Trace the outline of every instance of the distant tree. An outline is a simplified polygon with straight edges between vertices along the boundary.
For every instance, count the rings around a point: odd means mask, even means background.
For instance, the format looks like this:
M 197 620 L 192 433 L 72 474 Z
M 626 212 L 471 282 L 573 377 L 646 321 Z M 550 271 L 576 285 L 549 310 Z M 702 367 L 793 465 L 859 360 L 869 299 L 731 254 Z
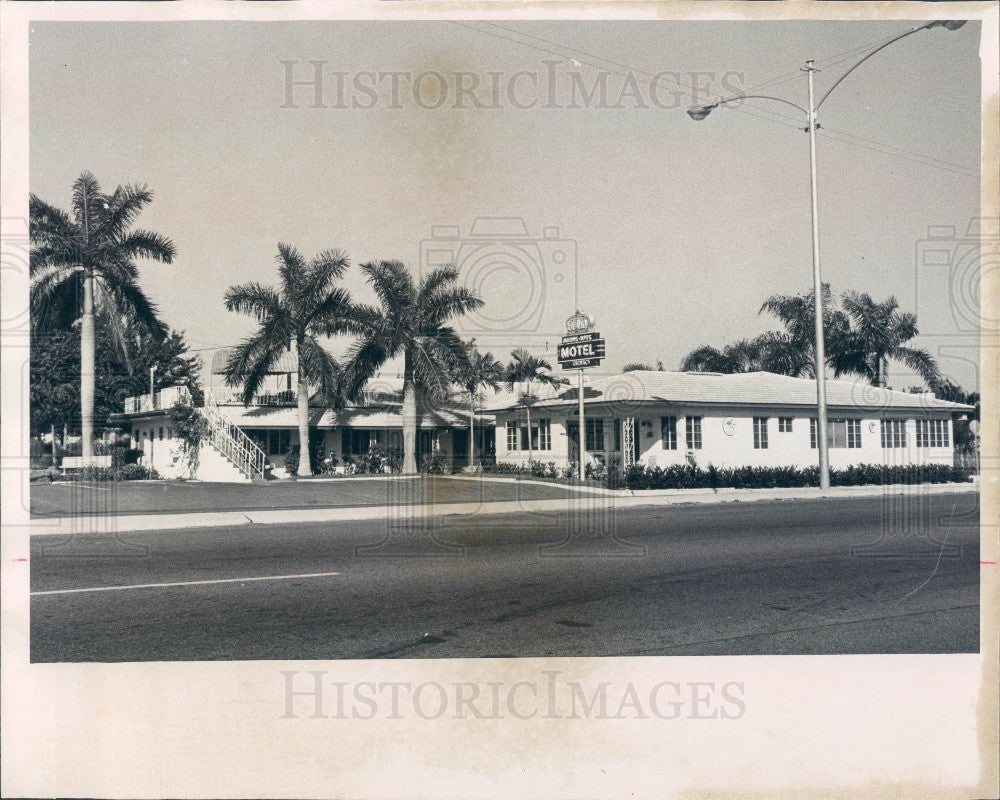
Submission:
M 93 423 L 95 403 L 95 316 L 101 315 L 115 344 L 127 359 L 125 332 L 130 324 L 143 326 L 151 335 L 162 338 L 167 331 L 157 317 L 156 308 L 139 286 L 136 258 L 147 258 L 170 264 L 176 252 L 173 243 L 157 233 L 131 228 L 144 207 L 152 201 L 152 192 L 144 186 L 119 186 L 112 194 L 104 194 L 92 173 L 85 172 L 73 183 L 72 216 L 31 194 L 29 202 L 31 251 L 30 255 L 32 328 L 35 334 L 55 330 L 68 330 L 79 321 L 81 363 L 80 378 L 82 453 L 85 459 L 93 456 Z
M 476 463 L 474 427 L 474 421 L 477 394 L 481 388 L 489 388 L 497 390 L 504 378 L 504 372 L 502 364 L 490 353 L 480 353 L 470 341 L 468 347 L 469 351 L 466 362 L 460 365 L 456 377 L 457 381 L 469 395 L 470 410 L 469 433 L 469 444 L 470 466 Z
M 358 330 L 356 310 L 345 290 L 334 285 L 343 275 L 348 265 L 347 256 L 338 250 L 323 251 L 308 264 L 298 250 L 286 244 L 279 244 L 277 260 L 280 282 L 278 290 L 255 282 L 231 287 L 224 296 L 227 310 L 252 316 L 259 324 L 257 331 L 234 348 L 225 367 L 226 381 L 230 386 L 241 387 L 243 403 L 249 405 L 274 363 L 289 349 L 295 355 L 297 374 L 297 409 L 300 455 L 297 471 L 298 476 L 310 476 L 313 470 L 309 450 L 309 386 L 316 385 L 328 396 L 333 395 L 340 368 L 336 361 L 319 343 L 319 338 Z
M 534 382 L 545 385 L 556 386 L 563 384 L 563 380 L 551 374 L 552 366 L 547 360 L 532 356 L 525 348 L 519 348 L 511 352 L 511 361 L 506 368 L 505 381 L 510 391 L 516 391 L 519 384 L 524 384 L 524 390 L 518 395 L 518 404 L 524 406 L 526 415 L 529 463 L 533 460 L 533 450 L 531 430 L 531 408 L 538 402 L 538 397 L 532 392 Z
M 106 425 L 110 414 L 122 413 L 125 397 L 147 394 L 149 387 L 149 367 L 155 366 L 154 389 L 183 385 L 188 387 L 196 404 L 201 404 L 203 395 L 200 384 L 200 362 L 188 350 L 183 333 L 172 331 L 161 341 L 148 334 L 129 336 L 128 344 L 130 355 L 126 362 L 102 319 L 99 315 L 95 327 L 95 372 L 93 421 L 96 426 Z M 65 426 L 76 433 L 79 429 L 80 387 L 80 338 L 75 331 L 36 331 L 31 341 L 30 398 L 31 431 L 36 434 Z
M 394 358 L 403 356 L 403 392 L 402 413 L 404 454 L 402 473 L 416 474 L 417 396 L 444 399 L 467 358 L 467 346 L 448 322 L 482 306 L 483 302 L 469 288 L 458 285 L 458 270 L 451 266 L 435 268 L 416 281 L 400 261 L 378 261 L 361 265 L 361 270 L 378 297 L 379 307 L 361 309 L 360 339 L 353 348 L 342 381 L 342 396 L 353 400 L 382 366 Z
M 631 362 L 626 364 L 623 368 L 623 372 L 640 371 L 664 371 L 664 366 L 662 361 L 658 360 L 655 368 L 645 363 L 639 362 Z
M 925 350 L 906 345 L 918 334 L 916 314 L 899 311 L 897 301 L 893 296 L 882 302 L 875 302 L 869 294 L 851 291 L 843 295 L 843 306 L 850 324 L 831 352 L 831 363 L 839 374 L 852 373 L 863 377 L 876 386 L 886 386 L 889 361 L 898 361 L 921 376 L 930 388 L 934 388 L 941 380 L 939 369 L 933 357 Z

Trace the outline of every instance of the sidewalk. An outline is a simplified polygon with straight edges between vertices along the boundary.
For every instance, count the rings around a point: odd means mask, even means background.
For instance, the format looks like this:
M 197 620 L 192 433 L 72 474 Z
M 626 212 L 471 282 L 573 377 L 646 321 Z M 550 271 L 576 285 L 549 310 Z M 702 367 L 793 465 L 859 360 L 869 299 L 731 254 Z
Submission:
M 658 506 L 804 500 L 844 497 L 975 493 L 979 490 L 976 483 L 962 484 L 938 484 L 835 487 L 825 491 L 818 488 L 653 490 L 641 492 L 603 490 L 603 495 L 567 496 L 542 499 L 524 499 L 437 503 L 349 506 L 290 509 L 264 509 L 240 511 L 206 511 L 189 513 L 71 516 L 32 519 L 31 536 L 66 535 L 77 533 L 111 534 L 115 533 L 195 528 L 211 528 L 253 525 L 303 524 L 387 519 L 398 520 L 458 515 L 506 515 L 526 513 L 584 513 L 594 509 L 623 509 Z

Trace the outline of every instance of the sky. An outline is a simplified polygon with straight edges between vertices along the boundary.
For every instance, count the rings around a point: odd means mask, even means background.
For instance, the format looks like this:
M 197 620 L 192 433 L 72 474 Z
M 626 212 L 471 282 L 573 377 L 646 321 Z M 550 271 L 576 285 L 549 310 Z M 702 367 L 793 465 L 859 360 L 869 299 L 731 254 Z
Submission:
M 89 169 L 107 191 L 122 183 L 146 183 L 156 195 L 139 224 L 170 237 L 179 253 L 173 264 L 140 263 L 141 281 L 165 320 L 205 356 L 248 335 L 253 323 L 222 306 L 227 287 L 248 281 L 276 282 L 276 244 L 287 241 L 309 256 L 331 247 L 344 249 L 354 265 L 378 259 L 400 259 L 419 273 L 437 260 L 452 258 L 487 303 L 483 312 L 458 324 L 462 333 L 502 358 L 522 344 L 555 363 L 555 345 L 575 307 L 591 315 L 608 344 L 604 373 L 636 360 L 676 369 L 687 352 L 703 344 L 718 346 L 777 326 L 758 309 L 771 294 L 801 294 L 812 288 L 808 140 L 796 109 L 769 101 L 748 101 L 695 123 L 684 111 L 693 103 L 741 93 L 764 93 L 806 106 L 805 59 L 815 58 L 817 96 L 869 49 L 913 25 L 906 22 L 647 22 L 607 23 L 507 22 L 319 22 L 33 23 L 30 41 L 30 190 L 49 202 L 68 209 L 72 182 Z M 970 389 L 978 386 L 976 251 L 962 240 L 979 210 L 980 96 L 979 25 L 971 22 L 958 31 L 924 30 L 884 49 L 845 80 L 821 108 L 818 147 L 822 271 L 834 292 L 864 291 L 918 313 L 919 344 L 935 354 L 945 374 Z M 355 265 L 344 284 L 358 300 L 373 300 Z M 889 373 L 896 389 L 919 382 L 897 365 Z M 320 61 L 320 108 L 314 84 L 287 85 L 313 79 Z

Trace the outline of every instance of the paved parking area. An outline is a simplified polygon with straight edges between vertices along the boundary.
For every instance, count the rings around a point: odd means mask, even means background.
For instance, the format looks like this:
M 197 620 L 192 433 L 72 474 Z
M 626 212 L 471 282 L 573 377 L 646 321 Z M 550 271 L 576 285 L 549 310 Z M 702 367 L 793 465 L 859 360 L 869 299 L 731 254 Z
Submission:
M 279 481 L 255 484 L 240 484 L 161 481 L 36 483 L 30 486 L 30 509 L 32 518 L 40 518 L 106 514 L 110 515 L 323 508 L 426 504 L 469 503 L 473 502 L 560 499 L 576 493 L 569 487 L 528 482 L 518 483 L 505 481 L 453 479 L 439 476 L 349 478 L 322 480 Z

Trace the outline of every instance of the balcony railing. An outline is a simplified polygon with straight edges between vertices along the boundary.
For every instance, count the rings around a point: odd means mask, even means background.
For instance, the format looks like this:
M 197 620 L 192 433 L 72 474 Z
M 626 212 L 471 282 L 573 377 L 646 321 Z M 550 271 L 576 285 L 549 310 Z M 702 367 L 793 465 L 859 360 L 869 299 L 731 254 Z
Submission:
M 125 397 L 124 410 L 125 414 L 145 413 L 168 409 L 180 402 L 190 404 L 192 401 L 189 389 L 185 386 L 177 386 L 163 388 L 152 395 L 146 394 L 138 396 Z
M 296 393 L 292 390 L 273 390 L 269 391 L 263 391 L 253 396 L 250 406 L 293 406 L 296 402 Z M 205 390 L 207 404 L 224 406 L 231 405 L 243 406 L 242 392 L 238 389 L 227 387 L 210 387 Z

